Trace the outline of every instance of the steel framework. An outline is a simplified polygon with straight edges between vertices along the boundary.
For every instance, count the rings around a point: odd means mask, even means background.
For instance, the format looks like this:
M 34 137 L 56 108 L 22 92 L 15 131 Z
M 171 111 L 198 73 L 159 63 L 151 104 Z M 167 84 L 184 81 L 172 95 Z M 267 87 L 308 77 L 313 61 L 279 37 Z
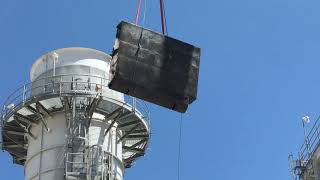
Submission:
M 106 82 L 110 81 L 103 77 L 90 75 L 68 74 L 42 78 L 24 85 L 12 93 L 4 103 L 1 117 L 2 137 L 1 145 L 2 149 L 9 152 L 12 156 L 15 163 L 22 165 L 28 164 L 31 159 L 27 159 L 28 138 L 37 138 L 30 130 L 32 126 L 41 124 L 44 131 L 50 132 L 50 127 L 46 122 L 45 117 L 51 117 L 55 114 L 61 112 L 65 113 L 66 122 L 68 126 L 68 134 L 64 148 L 64 166 L 59 168 L 65 168 L 65 179 L 92 179 L 111 180 L 116 179 L 110 164 L 117 162 L 123 162 L 125 168 L 129 168 L 136 159 L 144 155 L 150 138 L 149 119 L 149 111 L 145 104 L 139 101 L 132 106 L 130 104 L 105 96 L 102 92 L 108 88 Z M 88 131 L 94 114 L 98 114 L 104 116 L 104 123 L 108 123 L 109 127 L 104 131 L 105 135 L 114 127 L 120 132 L 117 143 L 122 142 L 123 157 L 120 159 L 114 155 L 103 151 L 99 145 L 90 146 Z M 52 169 L 47 169 L 38 172 L 35 177 L 53 170 Z M 42 149 L 40 154 L 46 151 L 51 149 Z M 93 83 L 89 79 L 96 79 Z M 137 110 L 138 109 L 142 110 L 142 113 Z

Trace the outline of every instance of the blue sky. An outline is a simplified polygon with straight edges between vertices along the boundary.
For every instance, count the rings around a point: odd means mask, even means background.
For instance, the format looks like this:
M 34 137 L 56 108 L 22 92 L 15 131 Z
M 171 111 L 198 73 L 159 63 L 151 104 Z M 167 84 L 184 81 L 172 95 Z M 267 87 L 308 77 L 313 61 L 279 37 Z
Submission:
M 195 0 L 184 0 L 182 1 L 167 1 L 167 11 L 169 35 L 201 47 L 202 53 L 198 100 L 190 108 L 183 121 L 181 174 L 181 180 L 258 180 L 284 180 L 290 178 L 287 157 L 290 152 L 295 152 L 303 141 L 303 133 L 301 125 L 301 117 L 308 114 L 313 121 L 319 114 L 319 105 L 320 31 L 320 2 L 315 0 Z M 59 48 L 74 46 L 90 47 L 110 53 L 113 45 L 117 23 L 123 20 L 134 21 L 137 0 L 114 0 L 57 0 L 53 1 L 33 0 L 0 0 L 0 75 L 1 79 L 0 98 L 1 102 L 17 87 L 28 81 L 29 70 L 35 59 L 46 52 Z M 150 104 L 153 132 L 151 146 L 146 156 L 136 162 L 135 166 L 126 172 L 125 180 L 150 180 L 177 179 L 178 126 L 180 114 Z M 0 152 L 0 179 L 23 179 L 23 168 L 13 165 L 7 153 Z M 160 31 L 158 0 L 148 0 L 146 27 Z

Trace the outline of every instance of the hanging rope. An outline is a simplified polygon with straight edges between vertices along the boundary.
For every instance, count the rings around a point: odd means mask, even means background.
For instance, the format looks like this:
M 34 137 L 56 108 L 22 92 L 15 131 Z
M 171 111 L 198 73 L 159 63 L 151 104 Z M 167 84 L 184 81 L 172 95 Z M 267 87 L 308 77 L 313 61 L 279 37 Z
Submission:
M 136 13 L 135 24 L 138 25 L 139 21 L 141 6 L 142 0 L 138 0 L 138 5 Z
M 144 0 L 144 7 L 143 20 L 142 26 L 145 27 L 146 16 L 147 10 L 147 0 Z
M 138 26 L 139 24 L 139 20 L 141 8 L 142 0 L 138 0 L 138 6 L 136 12 L 135 24 Z M 147 0 L 144 0 L 144 6 L 143 21 L 142 28 L 144 28 L 145 24 L 147 8 Z M 135 113 L 136 110 L 136 98 L 132 96 L 132 108 Z M 143 29 L 142 29 L 138 45 L 139 46 L 141 38 L 142 38 L 142 33 Z M 136 62 L 138 58 L 138 53 L 136 53 Z M 134 68 L 135 70 L 136 68 L 136 63 Z M 132 77 L 136 76 L 135 75 L 134 73 Z
M 139 25 L 140 11 L 141 13 L 142 0 L 138 0 L 138 6 L 136 11 L 135 24 L 138 25 Z M 146 26 L 145 25 L 146 18 L 147 8 L 147 0 L 144 0 L 144 7 L 143 11 L 144 9 L 143 16 L 143 20 L 142 27 Z
M 182 142 L 181 144 L 182 139 L 182 135 L 183 123 L 183 115 L 181 112 L 181 116 L 179 124 L 179 135 L 178 150 L 178 170 L 177 174 L 178 176 L 178 180 L 180 180 L 180 169 L 181 153 L 181 146 Z
M 168 30 L 167 21 L 166 12 L 166 8 L 165 1 L 163 0 L 163 7 L 164 21 L 166 34 L 168 37 Z
M 179 135 L 178 146 L 178 150 L 177 169 L 178 172 L 177 173 L 178 180 L 180 180 L 180 172 L 181 166 L 180 168 L 181 160 L 181 149 L 182 139 L 183 121 L 183 115 L 181 112 L 181 116 L 179 124 Z M 163 35 L 168 35 L 167 20 L 166 16 L 165 5 L 164 0 L 160 0 L 160 7 L 161 25 Z
M 164 9 L 164 4 L 163 0 L 160 0 L 160 10 L 161 22 L 162 32 L 165 36 L 165 24 Z

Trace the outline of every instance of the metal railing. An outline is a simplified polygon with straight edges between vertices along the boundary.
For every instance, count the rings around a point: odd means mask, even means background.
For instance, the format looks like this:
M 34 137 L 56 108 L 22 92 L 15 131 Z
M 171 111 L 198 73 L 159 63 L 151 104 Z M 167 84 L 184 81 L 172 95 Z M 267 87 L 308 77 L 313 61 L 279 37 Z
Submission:
M 309 161 L 312 157 L 313 153 L 314 154 L 318 147 L 320 142 L 320 116 L 319 116 L 316 121 L 315 123 L 305 138 L 304 142 L 299 151 L 299 161 L 300 161 L 302 166 L 305 166 Z
M 147 124 L 150 124 L 149 110 L 145 102 L 139 100 L 135 103 L 137 107 L 134 107 L 134 105 L 130 105 L 129 103 L 120 101 L 120 100 L 105 96 L 101 92 L 108 89 L 108 85 L 109 79 L 100 76 L 77 74 L 68 74 L 66 75 L 60 75 L 48 77 L 40 78 L 32 82 L 25 84 L 10 94 L 4 103 L 2 112 L 1 121 L 2 124 L 8 115 L 15 111 L 17 107 L 23 105 L 29 100 L 33 98 L 38 98 L 47 95 L 57 95 L 63 96 L 72 93 L 79 93 L 88 94 L 92 95 L 100 92 L 104 99 L 113 101 L 123 106 L 127 106 L 132 108 L 135 112 L 143 118 Z M 95 79 L 95 82 L 83 81 L 83 79 L 89 79 L 91 78 Z M 132 96 L 125 95 L 126 99 L 132 99 Z M 70 89 L 66 89 L 63 87 L 73 87 Z M 73 78 L 77 76 L 77 81 Z M 93 88 L 91 87 L 99 87 L 99 89 Z M 66 79 L 71 79 L 73 80 L 64 80 Z
M 88 154 L 89 160 L 88 173 L 89 177 L 94 179 L 95 176 L 101 178 L 101 180 L 106 180 L 111 178 L 112 171 L 112 167 L 113 165 L 111 161 L 111 158 L 113 158 L 113 156 L 103 151 L 101 146 L 95 145 L 93 146 L 91 146 L 89 150 L 89 156 Z
M 87 161 L 86 163 L 87 154 L 85 153 L 72 153 L 68 152 L 67 154 L 66 152 L 65 167 L 65 173 L 66 177 L 70 176 L 74 176 L 76 174 L 71 174 L 76 172 L 80 174 L 81 173 L 87 175 Z M 77 161 L 75 160 L 71 160 L 69 159 L 73 159 L 78 156 L 82 157 L 80 158 L 81 159 Z M 66 179 L 68 179 L 67 177 Z

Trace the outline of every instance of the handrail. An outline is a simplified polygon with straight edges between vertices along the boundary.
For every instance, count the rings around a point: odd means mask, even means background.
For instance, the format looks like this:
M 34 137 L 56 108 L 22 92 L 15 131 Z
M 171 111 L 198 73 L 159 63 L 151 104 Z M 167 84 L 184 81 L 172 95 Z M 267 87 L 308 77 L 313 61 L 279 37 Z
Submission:
M 43 93 L 36 94 L 37 98 L 39 96 L 50 94 L 54 95 L 61 94 L 67 94 L 71 92 L 79 91 L 91 93 L 97 93 L 95 89 L 91 90 L 75 89 L 71 90 L 67 90 L 60 88 L 66 85 L 70 85 L 74 83 L 78 85 L 84 84 L 90 86 L 90 87 L 95 86 L 99 86 L 101 87 L 100 91 L 108 89 L 108 83 L 109 79 L 104 77 L 94 75 L 82 74 L 64 74 L 55 76 L 39 78 L 32 82 L 27 83 L 20 87 L 12 93 L 11 93 L 3 104 L 2 116 L 1 124 L 7 115 L 14 111 L 15 107 L 24 103 L 27 99 L 32 98 L 31 93 L 38 90 L 44 89 Z M 146 123 L 150 124 L 149 114 L 149 110 L 145 102 L 141 101 L 137 101 L 138 110 L 134 111 L 146 120 Z M 93 82 L 80 80 L 76 81 L 75 80 L 71 81 L 64 81 L 63 78 L 65 77 L 81 77 L 96 78 L 99 80 L 94 80 Z M 126 102 L 123 102 L 113 98 L 102 96 L 111 100 L 122 104 L 131 107 L 131 105 Z M 48 89 L 52 91 L 46 91 L 45 88 L 51 86 L 53 86 Z M 12 109 L 8 109 L 9 105 L 13 105 Z M 38 83 L 44 80 L 46 81 L 43 83 Z M 59 90 L 55 89 L 55 87 L 59 87 Z M 143 111 L 143 113 L 139 112 L 139 109 Z M 127 97 L 132 98 L 131 96 L 126 95 Z M 74 88 L 79 88 L 78 86 Z
M 105 80 L 109 81 L 111 79 L 100 76 L 87 74 L 62 74 L 60 75 L 53 76 L 47 77 L 45 77 L 39 78 L 31 82 L 27 83 L 20 87 L 15 91 L 11 94 L 11 95 L 19 91 L 20 90 L 22 90 L 26 85 L 26 87 L 31 85 L 37 82 L 39 82 L 43 80 L 46 80 L 60 78 L 61 81 L 62 77 L 75 77 L 79 76 L 88 77 L 99 78 L 101 80 Z M 78 83 L 89 83 L 85 81 L 83 82 L 75 81 L 71 81 L 69 82 Z M 104 85 L 105 84 L 99 84 L 102 85 L 105 87 L 108 87 Z M 53 83 L 51 83 L 46 84 L 49 85 Z M 7 99 L 11 97 L 9 95 L 9 97 Z M 62 81 L 65 82 L 67 81 Z
M 6 101 L 5 101 L 6 103 L 8 99 L 14 94 L 18 92 L 24 88 L 25 87 L 31 86 L 33 84 L 37 82 L 39 82 L 43 80 L 53 79 L 60 78 L 60 81 L 62 77 L 69 77 L 80 76 L 89 77 L 98 78 L 102 80 L 106 80 L 109 81 L 110 79 L 100 76 L 87 74 L 62 74 L 60 75 L 53 76 L 47 77 L 42 77 L 35 80 L 31 82 L 27 83 L 20 87 L 16 90 L 10 95 L 8 97 Z M 80 82 L 72 81 L 69 82 L 78 83 L 82 83 Z M 47 83 L 49 84 L 44 84 L 46 85 L 50 85 L 53 83 Z M 108 87 L 102 84 L 99 85 L 103 85 L 104 87 Z M 89 83 L 87 82 L 82 82 L 83 83 Z M 66 82 L 65 80 L 64 82 Z
M 309 162 L 309 161 L 316 150 L 320 142 L 320 116 L 319 116 L 311 129 L 305 138 L 306 138 L 299 151 L 299 157 L 300 161 L 305 162 Z

